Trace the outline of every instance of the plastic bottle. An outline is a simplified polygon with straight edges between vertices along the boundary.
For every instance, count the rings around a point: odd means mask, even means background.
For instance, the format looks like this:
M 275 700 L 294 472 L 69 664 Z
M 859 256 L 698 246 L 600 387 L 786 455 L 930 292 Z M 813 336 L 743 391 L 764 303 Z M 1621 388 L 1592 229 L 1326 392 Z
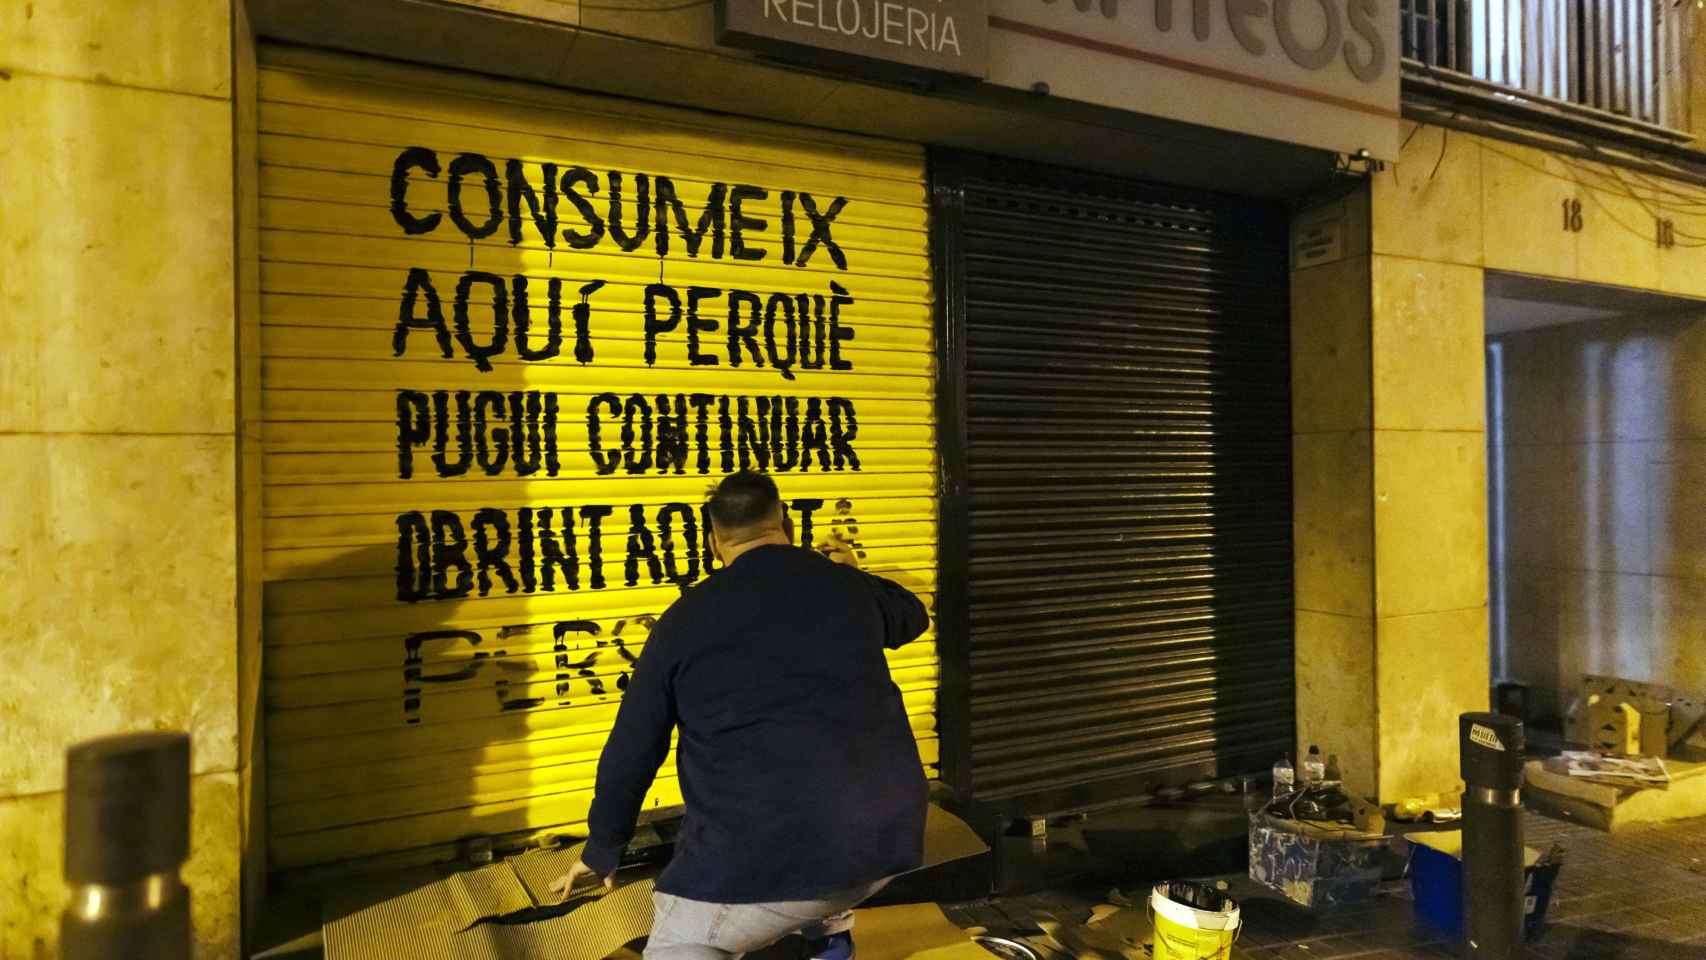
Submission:
M 1289 758 L 1289 754 L 1285 754 L 1272 768 L 1273 784 L 1273 797 L 1277 798 L 1291 794 L 1295 789 L 1295 774 L 1293 766 Z
M 1342 783 L 1343 777 L 1339 764 L 1338 759 L 1336 755 L 1328 754 L 1325 767 L 1325 782 L 1332 784 Z
M 1318 746 L 1311 744 L 1307 756 L 1303 762 L 1303 782 L 1305 787 L 1319 785 L 1325 778 L 1325 763 Z

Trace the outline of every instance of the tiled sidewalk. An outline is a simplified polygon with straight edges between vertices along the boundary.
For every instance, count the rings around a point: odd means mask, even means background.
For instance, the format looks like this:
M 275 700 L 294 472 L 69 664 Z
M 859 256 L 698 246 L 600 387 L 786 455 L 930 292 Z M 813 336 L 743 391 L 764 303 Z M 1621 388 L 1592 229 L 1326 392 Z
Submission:
M 1706 960 L 1706 820 L 1628 829 L 1613 835 L 1529 814 L 1525 819 L 1526 843 L 1543 851 L 1556 841 L 1564 846 L 1563 864 L 1542 939 L 1529 947 L 1524 960 Z M 1407 880 L 1386 884 L 1372 902 L 1323 914 L 1308 912 L 1240 875 L 1223 878 L 1242 906 L 1246 928 L 1233 952 L 1233 960 L 1433 960 L 1463 957 L 1463 948 L 1417 922 Z M 1107 889 L 1088 881 L 1043 892 L 947 907 L 949 916 L 964 926 L 1019 931 L 1046 917 L 1068 924 L 1084 924 L 1095 905 L 1106 901 Z
M 1632 828 L 1613 835 L 1531 815 L 1525 819 L 1526 842 L 1543 850 L 1556 840 L 1566 848 L 1546 932 L 1524 960 L 1706 960 L 1706 819 L 1662 826 Z M 1244 909 L 1245 931 L 1233 952 L 1233 960 L 1434 960 L 1462 957 L 1462 949 L 1416 923 L 1406 881 L 1386 885 L 1373 902 L 1323 915 L 1311 914 L 1241 876 L 1225 878 Z M 1081 925 L 1109 895 L 1106 884 L 1052 890 L 1040 893 L 944 906 L 950 918 L 963 927 L 1024 929 L 1043 917 Z M 315 942 L 278 955 L 303 960 L 323 956 Z M 802 957 L 801 947 L 766 952 L 769 957 Z M 1069 960 L 1062 954 L 1052 954 L 1050 960 Z M 318 921 L 304 920 L 304 930 Z
M 1527 844 L 1543 850 L 1556 841 L 1565 847 L 1564 861 L 1543 937 L 1528 949 L 1533 960 L 1706 960 L 1706 821 L 1631 828 L 1613 835 L 1529 814 L 1525 826 Z M 1462 956 L 1461 950 L 1415 922 L 1407 886 L 1393 883 L 1368 905 L 1317 917 L 1298 909 L 1240 878 L 1231 892 L 1242 901 L 1247 929 L 1234 953 L 1235 960 L 1404 960 Z

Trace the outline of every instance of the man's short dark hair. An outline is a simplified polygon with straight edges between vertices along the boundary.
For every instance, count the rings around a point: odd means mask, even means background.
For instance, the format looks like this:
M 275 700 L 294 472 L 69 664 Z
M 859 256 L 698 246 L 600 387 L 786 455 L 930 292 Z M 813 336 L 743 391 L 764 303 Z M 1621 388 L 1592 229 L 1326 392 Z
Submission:
M 744 470 L 729 475 L 716 486 L 708 502 L 709 513 L 714 527 L 724 530 L 736 530 L 752 527 L 770 519 L 779 506 L 780 500 L 778 488 L 771 478 L 763 474 Z

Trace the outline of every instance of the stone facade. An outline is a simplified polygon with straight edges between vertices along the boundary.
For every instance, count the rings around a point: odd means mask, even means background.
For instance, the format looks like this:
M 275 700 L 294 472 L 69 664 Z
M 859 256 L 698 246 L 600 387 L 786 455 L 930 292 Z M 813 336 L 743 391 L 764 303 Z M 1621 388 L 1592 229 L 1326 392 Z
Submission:
M 184 874 L 193 890 L 198 957 L 233 957 L 238 952 L 240 865 L 245 847 L 255 688 L 238 677 L 258 675 L 258 632 L 245 617 L 259 599 L 243 587 L 240 475 L 245 458 L 236 234 L 234 65 L 252 45 L 244 31 L 235 46 L 231 0 L 201 0 L 163 5 L 35 0 L 0 7 L 0 173 L 11 186 L 0 201 L 8 273 L 3 295 L 9 345 L 0 360 L 0 585 L 14 664 L 0 701 L 0 957 L 53 957 L 65 891 L 61 875 L 64 750 L 72 742 L 125 730 L 184 729 L 193 737 L 192 854 Z
M 1487 705 L 1489 684 L 1484 277 L 1487 270 L 1597 283 L 1688 297 L 1706 297 L 1706 248 L 1686 238 L 1706 238 L 1706 190 L 1444 128 L 1406 124 L 1403 158 L 1372 176 L 1365 188 L 1332 202 L 1342 206 L 1345 240 L 1338 258 L 1297 271 L 1293 277 L 1295 529 L 1296 533 L 1299 739 L 1339 754 L 1351 784 L 1386 801 L 1453 788 L 1458 781 L 1455 716 Z M 1655 241 L 1660 218 L 1672 219 L 1681 239 L 1665 249 Z M 1691 374 L 1678 384 L 1683 407 L 1698 392 Z M 1580 230 L 1566 227 L 1567 204 L 1580 204 Z

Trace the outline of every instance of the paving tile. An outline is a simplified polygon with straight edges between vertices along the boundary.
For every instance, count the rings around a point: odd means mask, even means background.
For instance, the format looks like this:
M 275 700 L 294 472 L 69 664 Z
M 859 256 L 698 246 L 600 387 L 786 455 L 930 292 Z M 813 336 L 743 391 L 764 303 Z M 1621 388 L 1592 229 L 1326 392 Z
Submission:
M 1371 925 L 1371 919 L 1367 911 L 1360 911 L 1355 913 L 1333 913 L 1326 916 L 1317 931 L 1320 936 L 1350 933 L 1366 929 Z
M 1356 960 L 1363 960 L 1370 955 L 1386 952 L 1407 950 L 1411 945 L 1400 936 L 1395 936 L 1391 931 L 1372 931 L 1355 935 L 1349 938 L 1358 951 L 1347 956 Z
M 1308 948 L 1308 956 L 1314 960 L 1339 960 L 1368 952 L 1374 948 L 1365 938 L 1358 936 L 1348 936 L 1308 941 L 1299 946 Z
M 1667 904 L 1663 912 L 1674 918 L 1691 920 L 1706 931 L 1706 903 L 1697 902 L 1678 904 Z
M 1253 926 L 1246 922 L 1239 939 L 1240 944 L 1251 947 L 1267 947 L 1278 943 L 1285 942 L 1284 938 L 1278 937 L 1270 932 Z
M 1323 940 L 1316 940 L 1290 945 L 1278 951 L 1276 955 L 1280 960 L 1340 960 L 1366 950 L 1361 943 L 1349 938 L 1332 938 Z
M 1603 892 L 1565 899 L 1549 908 L 1548 913 L 1549 917 L 1557 921 L 1576 919 L 1619 910 L 1627 908 L 1628 900 L 1618 892 Z
M 1253 928 L 1247 925 L 1244 931 L 1240 936 L 1240 942 L 1252 947 L 1273 948 L 1289 945 L 1294 942 L 1296 938 Z
M 1317 935 L 1321 922 L 1316 918 L 1307 915 L 1291 916 L 1280 914 L 1249 921 L 1253 929 L 1261 930 L 1274 937 L 1288 942 L 1304 940 Z
M 1639 932 L 1642 937 L 1655 939 L 1675 943 L 1684 943 L 1697 937 L 1706 936 L 1706 926 L 1697 918 L 1674 918 L 1639 928 Z
M 1565 944 L 1572 942 L 1580 928 L 1566 927 L 1555 924 L 1549 924 L 1542 931 L 1539 938 L 1528 945 L 1532 948 L 1538 950 L 1548 949 L 1559 944 Z
M 1643 909 L 1665 919 L 1671 919 L 1687 915 L 1696 910 L 1706 910 L 1706 905 L 1701 902 L 1706 895 L 1699 892 L 1688 892 L 1672 888 L 1662 891 L 1655 891 L 1649 895 L 1638 898 L 1634 901 Z
M 1388 934 L 1398 934 L 1407 933 L 1414 928 L 1416 922 L 1413 903 L 1406 902 L 1401 904 L 1396 904 L 1392 909 L 1378 911 L 1366 917 L 1366 928 Z
M 1565 864 L 1542 939 L 1524 951 L 1523 960 L 1706 960 L 1706 896 L 1697 865 L 1706 872 L 1706 821 L 1658 826 L 1612 835 L 1531 815 L 1525 819 L 1526 843 L 1543 849 L 1554 841 L 1565 846 Z M 1417 922 L 1406 882 L 1387 884 L 1371 900 L 1326 913 L 1312 913 L 1283 900 L 1241 876 L 1227 878 L 1230 892 L 1243 904 L 1246 929 L 1233 953 L 1234 960 L 1439 960 L 1460 957 L 1462 948 Z M 1033 897 L 1001 899 L 985 905 L 1018 913 L 1044 909 L 1059 913 L 1065 900 Z
M 1654 941 L 1638 940 L 1625 945 L 1616 956 L 1616 960 L 1696 960 L 1702 956 L 1706 956 L 1706 952 L 1689 949 L 1680 952 L 1675 944 Z
M 1632 907 L 1621 910 L 1585 917 L 1578 921 L 1581 926 L 1596 930 L 1619 933 L 1636 929 L 1663 921 L 1665 918 L 1638 907 Z
M 1622 960 L 1622 956 L 1629 949 L 1632 938 L 1620 933 L 1586 928 L 1566 928 L 1558 933 L 1564 935 L 1557 938 L 1547 937 L 1541 947 L 1551 955 L 1564 960 L 1614 960 Z

